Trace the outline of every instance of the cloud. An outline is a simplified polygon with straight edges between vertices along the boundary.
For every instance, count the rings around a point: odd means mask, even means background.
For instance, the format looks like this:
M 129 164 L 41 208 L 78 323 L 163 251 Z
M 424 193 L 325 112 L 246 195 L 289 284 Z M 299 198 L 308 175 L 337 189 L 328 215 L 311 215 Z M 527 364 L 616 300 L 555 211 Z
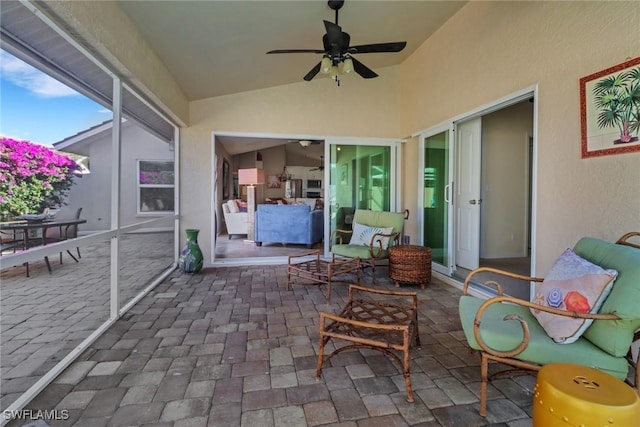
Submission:
M 77 92 L 49 76 L 4 51 L 0 50 L 0 72 L 3 78 L 41 97 L 47 98 L 76 96 L 80 95 Z

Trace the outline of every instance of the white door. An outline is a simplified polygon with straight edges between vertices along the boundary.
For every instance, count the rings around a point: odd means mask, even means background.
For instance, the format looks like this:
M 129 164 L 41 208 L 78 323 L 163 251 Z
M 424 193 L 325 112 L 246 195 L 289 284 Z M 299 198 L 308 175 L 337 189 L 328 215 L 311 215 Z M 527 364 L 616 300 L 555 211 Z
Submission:
M 456 214 L 456 265 L 471 270 L 479 266 L 480 215 L 481 165 L 481 117 L 458 124 L 456 128 L 457 136 L 457 157 L 456 178 L 454 187 L 455 193 L 454 203 Z

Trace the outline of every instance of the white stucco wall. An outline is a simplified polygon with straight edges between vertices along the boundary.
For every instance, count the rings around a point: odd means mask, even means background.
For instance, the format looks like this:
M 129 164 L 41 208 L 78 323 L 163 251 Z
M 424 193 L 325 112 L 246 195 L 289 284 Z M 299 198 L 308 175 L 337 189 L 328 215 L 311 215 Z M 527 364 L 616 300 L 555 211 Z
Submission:
M 80 233 L 110 229 L 111 223 L 110 207 L 111 183 L 111 132 L 107 131 L 95 138 L 89 144 L 79 143 L 76 148 L 72 146 L 65 150 L 88 156 L 90 160 L 90 173 L 76 179 L 69 193 L 68 205 L 62 207 L 57 215 L 62 218 L 72 217 L 79 206 L 83 208 L 81 218 L 86 219 L 87 223 L 79 226 Z M 122 127 L 121 168 L 121 226 L 128 225 L 148 219 L 161 217 L 159 215 L 145 214 L 137 215 L 137 160 L 154 160 L 173 161 L 174 153 L 168 144 L 136 125 L 127 124 Z

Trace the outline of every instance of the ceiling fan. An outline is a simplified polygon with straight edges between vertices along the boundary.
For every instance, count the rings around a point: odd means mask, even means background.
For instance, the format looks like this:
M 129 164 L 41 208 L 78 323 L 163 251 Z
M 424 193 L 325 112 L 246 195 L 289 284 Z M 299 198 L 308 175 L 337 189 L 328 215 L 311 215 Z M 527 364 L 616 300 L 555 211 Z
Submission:
M 324 157 L 322 154 L 320 157 L 320 164 L 318 167 L 310 169 L 310 171 L 313 171 L 318 170 L 323 171 L 325 167 L 324 164 Z
M 299 140 L 298 143 L 301 147 L 306 148 L 310 146 L 311 145 L 316 145 L 321 143 L 323 141 L 315 140 Z
M 304 81 L 310 81 L 319 73 L 328 74 L 339 84 L 339 67 L 342 63 L 342 73 L 348 73 L 355 72 L 366 79 L 378 77 L 375 72 L 356 59 L 353 55 L 364 53 L 390 53 L 402 51 L 406 45 L 406 42 L 392 42 L 362 45 L 350 46 L 350 35 L 342 30 L 338 23 L 338 16 L 340 8 L 344 5 L 344 0 L 329 0 L 328 5 L 335 13 L 335 23 L 324 20 L 326 32 L 323 38 L 323 49 L 293 49 L 271 50 L 266 54 L 299 53 L 314 53 L 323 55 L 322 61 L 312 68 L 304 77 Z

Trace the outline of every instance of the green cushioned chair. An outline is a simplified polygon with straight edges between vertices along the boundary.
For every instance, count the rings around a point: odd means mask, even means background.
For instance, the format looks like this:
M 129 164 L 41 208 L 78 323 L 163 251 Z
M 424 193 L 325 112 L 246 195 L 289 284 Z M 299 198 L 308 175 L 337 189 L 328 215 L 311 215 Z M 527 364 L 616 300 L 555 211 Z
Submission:
M 543 282 L 541 278 L 528 277 L 490 268 L 480 268 L 471 272 L 464 283 L 463 295 L 459 301 L 459 313 L 464 333 L 470 349 L 479 351 L 481 356 L 481 374 L 480 415 L 486 416 L 487 382 L 497 376 L 522 371 L 536 371 L 546 364 L 560 362 L 581 364 L 601 370 L 619 379 L 626 379 L 630 362 L 635 368 L 635 387 L 640 394 L 640 372 L 637 368 L 638 356 L 632 361 L 630 348 L 633 341 L 640 338 L 637 332 L 640 328 L 640 245 L 629 242 L 631 237 L 640 237 L 640 232 L 627 233 L 615 243 L 588 237 L 582 238 L 572 249 L 581 257 L 605 269 L 615 269 L 618 274 L 611 291 L 598 314 L 584 314 L 555 309 L 503 295 L 496 277 L 505 276 L 521 280 L 526 287 L 532 282 Z M 569 344 L 559 344 L 551 339 L 531 313 L 532 308 L 563 316 L 594 319 L 592 324 L 576 342 Z M 483 283 L 497 287 L 498 296 L 485 300 L 469 295 L 469 285 L 477 274 L 489 279 Z M 488 376 L 488 361 L 496 361 L 513 367 Z
M 348 243 L 353 239 L 353 230 L 336 229 L 332 231 L 330 238 L 330 248 L 334 262 L 336 256 L 347 258 L 360 258 L 362 267 L 372 267 L 372 281 L 375 285 L 375 272 L 376 262 L 387 259 L 389 255 L 388 247 L 384 247 L 381 238 L 388 239 L 388 246 L 399 244 L 400 237 L 403 230 L 404 220 L 408 218 L 408 211 L 398 213 L 394 212 L 375 211 L 367 210 L 356 210 L 353 217 L 353 225 L 358 224 L 370 227 L 385 228 L 391 227 L 392 231 L 388 234 L 379 232 L 372 234 L 367 246 L 360 246 Z M 348 237 L 350 241 L 345 241 Z

